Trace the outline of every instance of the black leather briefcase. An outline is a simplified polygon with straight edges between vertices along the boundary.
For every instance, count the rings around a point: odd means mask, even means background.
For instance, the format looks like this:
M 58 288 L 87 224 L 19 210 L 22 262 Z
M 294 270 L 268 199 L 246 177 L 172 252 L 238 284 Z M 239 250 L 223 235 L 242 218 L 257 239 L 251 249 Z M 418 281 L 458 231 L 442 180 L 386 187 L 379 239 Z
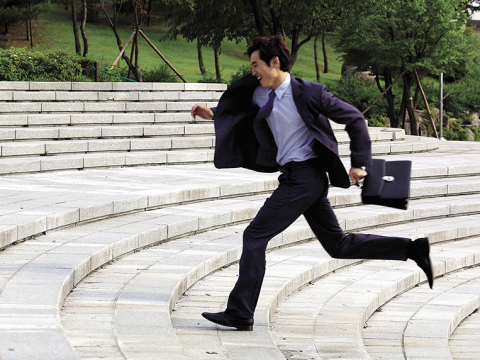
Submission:
M 388 161 L 381 159 L 374 159 L 372 165 L 365 167 L 368 174 L 364 179 L 361 195 L 363 204 L 373 204 L 406 210 L 407 208 L 410 191 L 411 167 L 411 161 Z

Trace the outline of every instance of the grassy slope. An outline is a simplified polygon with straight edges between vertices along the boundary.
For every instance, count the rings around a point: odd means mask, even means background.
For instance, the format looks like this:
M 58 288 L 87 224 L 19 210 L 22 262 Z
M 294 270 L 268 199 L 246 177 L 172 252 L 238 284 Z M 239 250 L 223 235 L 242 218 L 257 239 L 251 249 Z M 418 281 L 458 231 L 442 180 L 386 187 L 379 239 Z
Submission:
M 180 38 L 176 41 L 165 40 L 160 42 L 167 30 L 158 22 L 149 27 L 144 26 L 143 31 L 155 45 L 188 81 L 194 82 L 201 78 L 198 64 L 196 43 L 188 42 Z M 75 49 L 70 10 L 66 11 L 62 5 L 58 5 L 54 11 L 41 15 L 35 24 L 34 37 L 35 47 L 40 50 L 53 47 L 64 49 L 71 53 L 75 53 Z M 114 61 L 119 52 L 113 32 L 103 14 L 100 14 L 100 18 L 97 24 L 87 23 L 86 30 L 88 38 L 89 48 L 88 57 L 98 61 L 106 67 Z M 248 59 L 244 54 L 246 50 L 246 41 L 239 43 L 224 41 L 220 61 L 223 79 L 227 80 L 243 65 L 247 63 Z M 301 48 L 296 64 L 293 68 L 294 72 L 309 80 L 316 80 L 312 40 Z M 142 69 L 153 69 L 162 64 L 162 60 L 142 38 L 140 44 L 140 64 Z M 12 36 L 8 39 L 0 39 L 0 43 L 3 47 L 14 46 L 30 46 L 25 40 L 23 26 L 18 25 L 11 28 Z M 334 53 L 331 46 L 327 45 L 329 60 L 330 73 L 321 75 L 321 81 L 339 79 L 341 64 L 337 59 L 338 55 Z M 214 73 L 213 49 L 203 47 L 204 64 L 210 73 Z M 118 30 L 124 44 L 132 33 L 132 26 L 128 23 L 129 19 L 121 19 L 122 24 Z M 320 59 L 321 71 L 323 71 L 323 61 L 320 41 L 318 55 Z M 119 61 L 118 66 L 125 67 L 124 62 Z M 130 55 L 130 46 L 126 52 Z

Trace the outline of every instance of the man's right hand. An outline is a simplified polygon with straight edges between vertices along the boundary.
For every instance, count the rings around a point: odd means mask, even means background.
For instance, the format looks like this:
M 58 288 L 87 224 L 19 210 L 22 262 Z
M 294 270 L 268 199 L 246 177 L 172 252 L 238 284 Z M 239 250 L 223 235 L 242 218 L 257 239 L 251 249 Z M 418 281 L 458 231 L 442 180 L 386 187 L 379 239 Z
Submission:
M 207 120 L 212 120 L 214 115 L 213 111 L 211 109 L 204 105 L 201 104 L 197 104 L 192 107 L 191 111 L 191 115 L 194 120 L 196 116 L 198 116 Z

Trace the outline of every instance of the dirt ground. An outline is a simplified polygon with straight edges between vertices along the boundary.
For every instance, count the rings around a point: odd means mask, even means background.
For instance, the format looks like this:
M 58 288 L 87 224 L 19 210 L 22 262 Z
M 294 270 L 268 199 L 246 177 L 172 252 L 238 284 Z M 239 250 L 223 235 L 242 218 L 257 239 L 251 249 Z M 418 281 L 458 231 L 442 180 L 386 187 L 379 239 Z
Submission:
M 18 24 L 14 25 L 9 25 L 9 34 L 5 33 L 5 30 L 3 26 L 0 29 L 0 48 L 7 49 L 12 46 L 17 47 L 30 47 L 30 43 L 26 37 L 26 31 L 25 24 Z

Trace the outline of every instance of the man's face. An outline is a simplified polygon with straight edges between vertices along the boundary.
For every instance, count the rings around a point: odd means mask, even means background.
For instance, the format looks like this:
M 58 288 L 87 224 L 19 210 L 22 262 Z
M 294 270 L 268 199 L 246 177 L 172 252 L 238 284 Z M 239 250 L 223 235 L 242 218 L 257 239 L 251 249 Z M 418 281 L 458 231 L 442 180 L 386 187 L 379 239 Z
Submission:
M 252 68 L 252 75 L 256 77 L 260 81 L 260 85 L 264 88 L 269 88 L 276 89 L 278 86 L 280 71 L 278 62 L 278 58 L 273 58 L 270 62 L 270 66 L 264 61 L 260 57 L 260 51 L 256 50 L 251 54 L 250 59 L 251 64 Z

